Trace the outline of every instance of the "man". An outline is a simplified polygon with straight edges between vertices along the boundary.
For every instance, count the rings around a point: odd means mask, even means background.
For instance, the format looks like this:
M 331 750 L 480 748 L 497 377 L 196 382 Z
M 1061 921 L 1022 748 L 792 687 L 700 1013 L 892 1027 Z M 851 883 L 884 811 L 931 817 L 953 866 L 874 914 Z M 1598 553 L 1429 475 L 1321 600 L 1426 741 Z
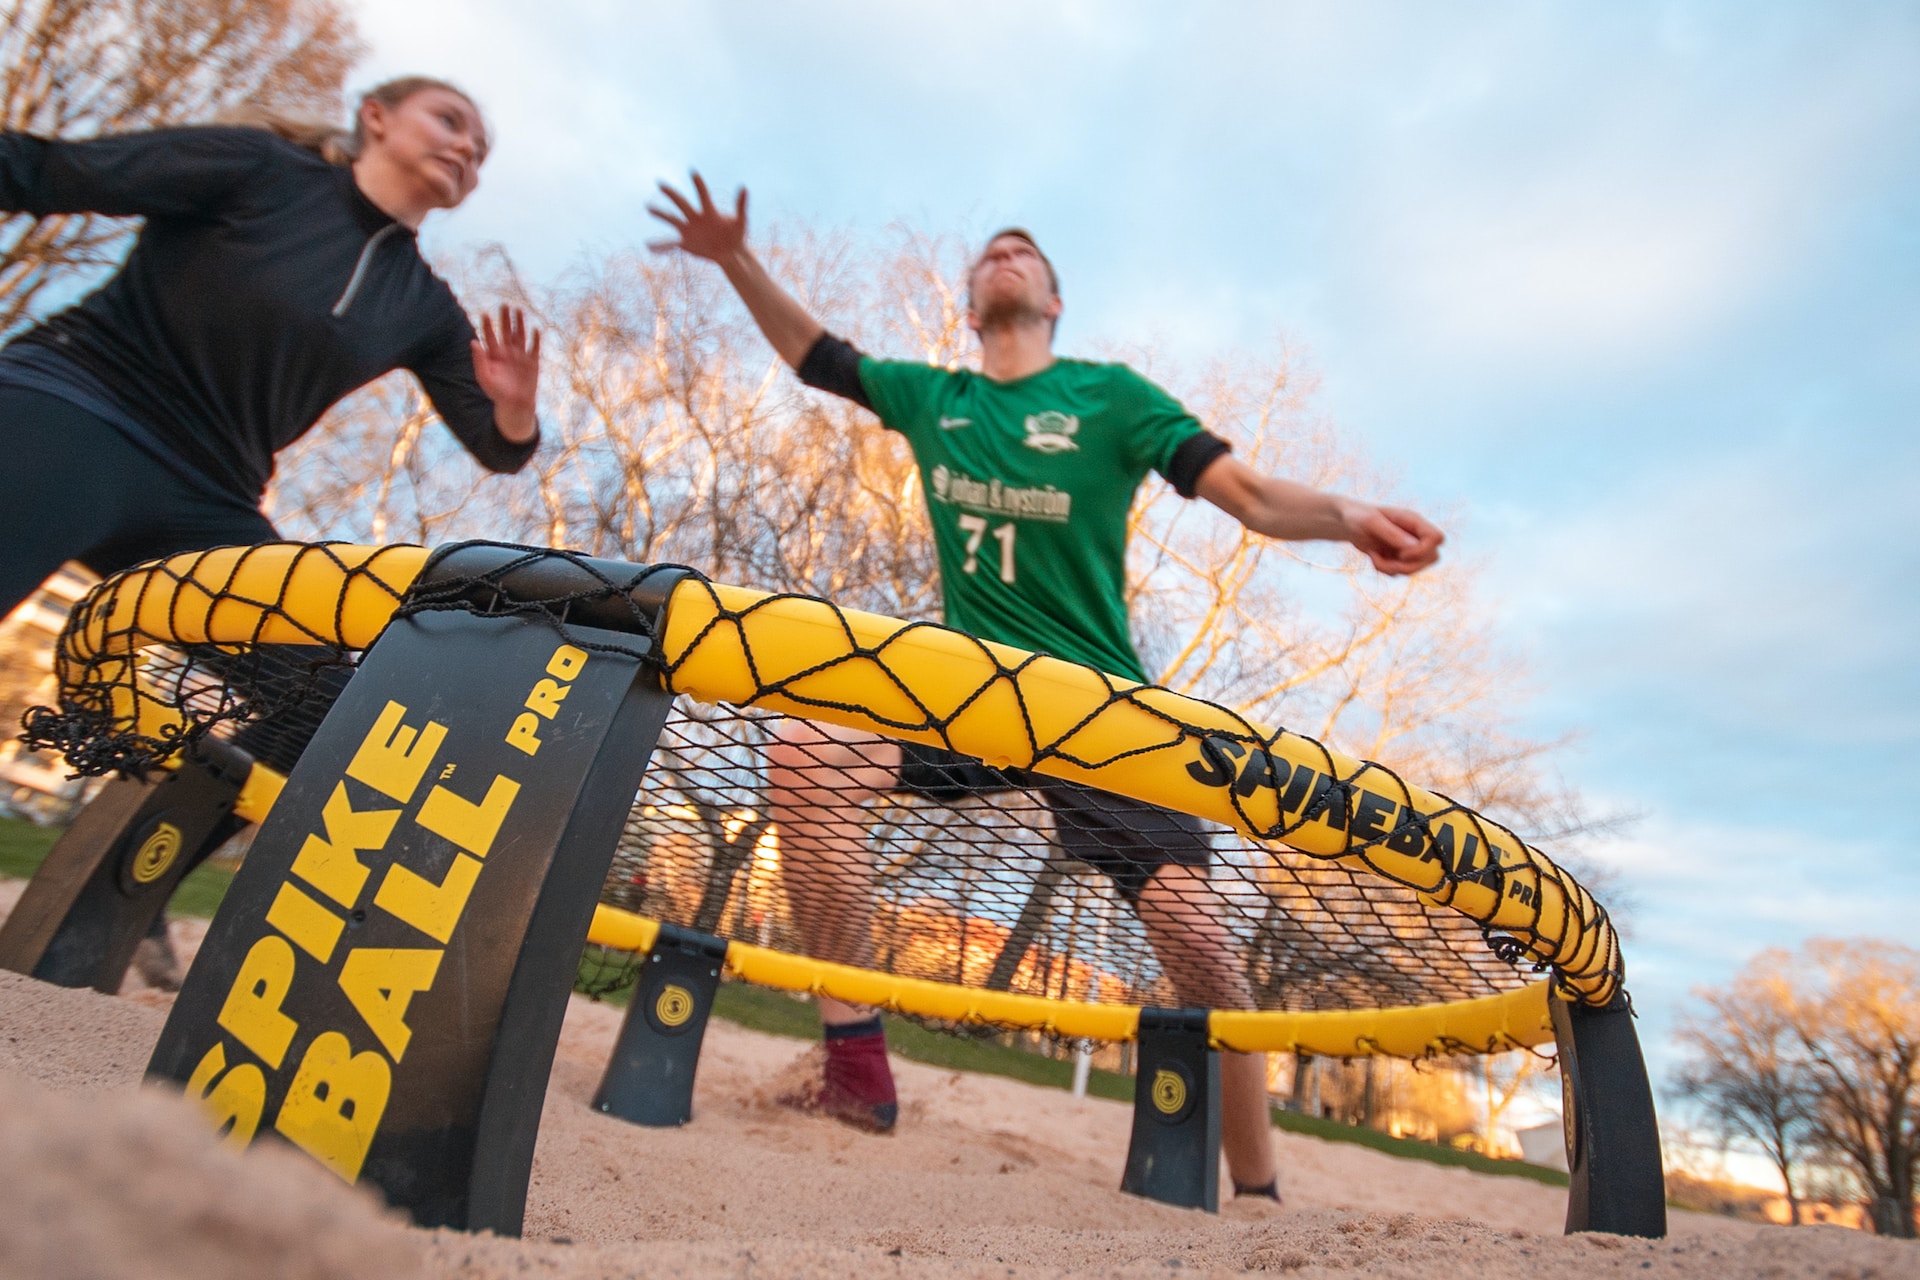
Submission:
M 1248 468 L 1165 392 L 1124 366 L 1055 358 L 1051 339 L 1063 305 L 1052 266 L 1029 233 L 1014 228 L 994 235 L 968 274 L 968 321 L 982 343 L 979 372 L 870 359 L 831 334 L 771 278 L 746 244 L 746 191 L 727 214 L 695 174 L 697 204 L 663 183 L 671 209 L 650 209 L 679 234 L 653 247 L 686 252 L 719 264 L 769 342 L 805 383 L 858 402 L 907 439 L 918 463 L 939 555 L 946 621 L 976 636 L 1084 663 L 1145 684 L 1148 679 L 1131 640 L 1124 589 L 1127 512 L 1147 471 L 1159 471 L 1183 497 L 1203 497 L 1256 532 L 1276 539 L 1349 541 L 1386 574 L 1412 574 L 1436 562 L 1443 534 L 1415 513 L 1328 495 Z M 1105 872 L 1132 904 L 1182 1002 L 1193 1007 L 1252 1008 L 1251 993 L 1206 881 L 1210 849 L 1201 824 L 1189 817 L 1023 771 L 993 769 L 939 750 L 796 721 L 787 723 L 769 754 L 771 806 L 780 830 L 784 878 L 800 933 L 815 956 L 844 963 L 871 965 L 871 867 L 860 807 L 888 790 L 944 799 L 1016 788 L 1036 790 L 1052 812 L 1064 852 Z M 891 1129 L 898 1109 L 876 1012 L 822 997 L 819 1001 L 827 1052 L 824 1080 L 805 1101 L 844 1121 L 879 1133 Z M 1237 1194 L 1277 1195 L 1262 1055 L 1222 1056 L 1223 1145 Z

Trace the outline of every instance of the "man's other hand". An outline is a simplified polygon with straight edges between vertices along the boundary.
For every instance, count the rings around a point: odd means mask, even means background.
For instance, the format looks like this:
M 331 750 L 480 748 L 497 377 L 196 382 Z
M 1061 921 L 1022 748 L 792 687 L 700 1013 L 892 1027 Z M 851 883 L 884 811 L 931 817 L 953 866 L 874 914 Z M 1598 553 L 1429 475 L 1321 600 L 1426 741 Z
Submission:
M 1348 531 L 1348 541 L 1368 556 L 1379 573 L 1398 576 L 1411 574 L 1427 568 L 1437 561 L 1444 534 L 1418 514 L 1407 509 L 1354 502 L 1343 503 L 1342 517 Z

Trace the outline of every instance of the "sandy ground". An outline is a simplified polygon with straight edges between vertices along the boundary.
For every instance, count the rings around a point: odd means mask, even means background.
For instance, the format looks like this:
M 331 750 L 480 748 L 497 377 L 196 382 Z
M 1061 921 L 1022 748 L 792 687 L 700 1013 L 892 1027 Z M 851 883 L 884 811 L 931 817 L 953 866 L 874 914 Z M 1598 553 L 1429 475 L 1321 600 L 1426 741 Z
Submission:
M 1779 1229 L 1677 1212 L 1669 1241 L 1561 1236 L 1564 1194 L 1538 1184 L 1395 1159 L 1360 1147 L 1278 1133 L 1287 1207 L 1233 1202 L 1217 1217 L 1143 1201 L 1117 1192 L 1129 1114 L 1121 1104 L 895 1060 L 904 1109 L 899 1132 L 879 1139 L 776 1108 L 766 1100 L 803 1046 L 715 1021 L 707 1035 L 692 1124 L 680 1130 L 645 1130 L 597 1114 L 588 1105 L 619 1025 L 619 1011 L 574 999 L 551 1081 L 531 1183 L 525 1240 L 414 1230 L 298 1155 L 269 1141 L 240 1156 L 217 1147 L 183 1101 L 137 1084 L 170 998 L 141 988 L 109 998 L 0 973 L 0 1276 L 776 1277 L 783 1276 L 991 1277 L 1288 1274 L 1517 1280 L 1626 1276 L 1869 1280 L 1920 1277 L 1920 1247 L 1828 1227 Z

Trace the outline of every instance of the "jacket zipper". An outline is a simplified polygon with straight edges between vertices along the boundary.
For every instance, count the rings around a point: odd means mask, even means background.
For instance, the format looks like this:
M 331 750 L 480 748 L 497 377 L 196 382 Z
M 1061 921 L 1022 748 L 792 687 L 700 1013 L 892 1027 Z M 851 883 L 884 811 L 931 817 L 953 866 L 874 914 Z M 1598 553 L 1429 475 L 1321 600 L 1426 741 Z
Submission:
M 373 252 L 388 235 L 400 229 L 400 224 L 396 222 L 379 229 L 365 243 L 343 292 L 331 310 L 331 315 L 335 318 L 342 317 L 350 305 L 366 275 Z

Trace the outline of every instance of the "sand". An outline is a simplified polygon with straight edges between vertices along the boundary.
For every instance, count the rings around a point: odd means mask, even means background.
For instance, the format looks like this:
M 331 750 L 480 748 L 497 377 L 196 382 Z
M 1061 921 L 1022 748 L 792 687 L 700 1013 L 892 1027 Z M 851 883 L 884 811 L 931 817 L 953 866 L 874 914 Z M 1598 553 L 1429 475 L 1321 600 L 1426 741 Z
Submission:
M 241 1155 L 216 1146 L 184 1101 L 137 1083 L 170 997 L 133 986 L 119 998 L 0 976 L 0 1275 L 72 1276 L 771 1277 L 1071 1277 L 1284 1274 L 1518 1280 L 1627 1276 L 1855 1280 L 1920 1277 L 1920 1246 L 1829 1227 L 1778 1228 L 1675 1212 L 1671 1238 L 1658 1242 L 1561 1234 L 1565 1193 L 1538 1184 L 1397 1159 L 1364 1148 L 1278 1132 L 1286 1207 L 1234 1201 L 1217 1216 L 1163 1206 L 1116 1191 L 1130 1123 L 1126 1106 L 992 1077 L 958 1074 L 895 1060 L 904 1112 L 896 1134 L 877 1138 L 772 1106 L 768 1097 L 805 1046 L 717 1021 L 710 1026 L 690 1126 L 647 1130 L 599 1115 L 588 1106 L 619 1024 L 619 1011 L 574 998 L 547 1097 L 522 1241 L 414 1228 L 289 1150 L 266 1142 Z

